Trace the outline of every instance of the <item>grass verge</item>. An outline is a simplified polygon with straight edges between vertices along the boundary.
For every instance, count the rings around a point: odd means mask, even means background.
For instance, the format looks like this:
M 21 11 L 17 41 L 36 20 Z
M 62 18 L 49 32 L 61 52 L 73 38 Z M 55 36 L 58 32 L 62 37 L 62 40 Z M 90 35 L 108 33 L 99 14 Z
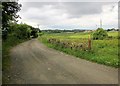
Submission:
M 87 60 L 101 64 L 117 68 L 119 67 L 118 51 L 118 39 L 106 40 L 93 40 L 92 43 L 92 50 L 88 51 L 76 50 L 72 49 L 72 50 L 69 48 L 63 48 L 60 46 L 56 46 L 58 45 L 48 43 L 47 39 L 49 38 L 49 35 L 45 36 L 44 35 L 41 37 L 39 37 L 39 40 L 46 45 L 51 48 L 54 48 L 55 49 L 66 53 L 77 57 L 78 58 L 86 59 Z M 80 39 L 75 39 L 78 40 Z
M 19 39 L 13 36 L 9 36 L 6 40 L 2 42 L 2 73 L 3 71 L 2 76 L 2 83 L 6 83 L 4 84 L 9 83 L 9 77 L 11 65 L 10 51 L 11 48 L 19 44 L 20 43 L 21 43 L 27 40 L 28 39 Z

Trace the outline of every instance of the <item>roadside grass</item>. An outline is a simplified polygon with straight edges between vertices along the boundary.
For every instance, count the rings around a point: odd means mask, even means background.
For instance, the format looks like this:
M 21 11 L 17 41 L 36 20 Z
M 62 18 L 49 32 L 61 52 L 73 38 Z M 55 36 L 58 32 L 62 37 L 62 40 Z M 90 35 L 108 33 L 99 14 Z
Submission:
M 7 39 L 6 40 L 2 42 L 2 67 L 3 75 L 2 79 L 3 83 L 8 83 L 9 81 L 9 77 L 8 77 L 11 66 L 11 62 L 10 53 L 10 49 L 18 44 L 23 42 L 27 40 L 26 39 L 22 40 L 24 39 L 19 39 L 14 36 L 9 35 Z
M 39 40 L 49 47 L 66 53 L 72 55 L 77 56 L 75 57 L 84 59 L 101 64 L 108 65 L 106 66 L 111 66 L 117 68 L 119 67 L 118 51 L 118 39 L 116 37 L 117 32 L 112 33 L 114 34 L 110 33 L 109 35 L 111 35 L 115 37 L 116 38 L 111 39 L 99 40 L 92 40 L 92 50 L 88 51 L 78 50 L 72 49 L 72 50 L 69 48 L 63 48 L 60 46 L 56 46 L 58 45 L 48 43 L 47 39 L 48 40 L 50 38 L 54 38 L 62 40 L 67 40 L 71 42 L 75 42 L 76 41 L 78 43 L 84 40 L 80 39 L 83 38 L 88 38 L 89 35 L 92 35 L 92 33 L 76 33 L 78 34 L 74 33 L 76 34 L 72 33 L 66 33 L 68 34 L 63 33 L 59 34 L 61 33 L 57 34 L 46 34 L 41 37 L 39 37 Z

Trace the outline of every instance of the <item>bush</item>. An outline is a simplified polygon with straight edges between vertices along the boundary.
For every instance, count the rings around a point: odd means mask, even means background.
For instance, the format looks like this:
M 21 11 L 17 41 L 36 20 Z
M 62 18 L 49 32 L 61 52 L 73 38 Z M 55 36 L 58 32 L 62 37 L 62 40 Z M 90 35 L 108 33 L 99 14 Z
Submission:
M 31 35 L 33 38 L 37 38 L 38 37 L 38 33 L 37 30 L 33 30 L 31 31 Z
M 41 36 L 45 33 L 39 32 L 39 34 L 38 32 L 39 36 Z
M 8 34 L 6 30 L 3 30 L 2 33 L 2 39 L 5 40 L 7 39 L 7 36 Z
M 18 38 L 19 39 L 29 39 L 30 37 L 31 29 L 29 25 L 25 24 L 11 24 L 9 28 L 8 33 Z
M 104 30 L 102 29 L 104 28 L 98 28 L 94 34 L 93 35 L 93 39 L 96 40 L 102 40 L 108 37 L 108 35 L 106 31 Z

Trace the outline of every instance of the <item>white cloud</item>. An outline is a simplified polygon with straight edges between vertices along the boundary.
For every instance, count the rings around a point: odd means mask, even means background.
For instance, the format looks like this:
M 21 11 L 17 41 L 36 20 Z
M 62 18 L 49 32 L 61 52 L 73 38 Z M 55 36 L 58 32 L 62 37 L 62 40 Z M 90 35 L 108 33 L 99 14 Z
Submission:
M 23 9 L 19 13 L 22 18 L 23 19 L 19 22 L 24 22 L 33 26 L 37 26 L 37 24 L 40 24 L 40 27 L 43 29 L 51 28 L 56 29 L 62 29 L 60 28 L 67 29 L 65 28 L 69 29 L 70 27 L 74 29 L 79 28 L 86 28 L 95 29 L 97 24 L 99 26 L 100 19 L 102 19 L 103 23 L 103 28 L 113 28 L 113 27 L 117 28 L 118 22 L 118 10 L 117 3 L 102 4 L 96 3 L 98 6 L 99 4 L 98 9 L 97 6 L 94 4 L 93 3 L 95 2 L 88 4 L 85 6 L 78 4 L 77 6 L 74 4 L 70 3 L 69 7 L 65 2 L 65 4 L 60 3 L 48 4 L 49 3 L 45 4 L 45 3 L 42 5 L 40 7 L 38 3 L 32 7 L 32 5 L 31 3 L 28 7 L 23 5 Z M 82 10 L 82 7 L 84 7 L 84 10 Z M 96 6 L 92 6 L 92 5 L 94 5 Z M 88 7 L 86 6 L 89 5 Z M 76 9 L 78 10 L 73 10 Z M 40 4 L 42 4 L 41 2 Z M 25 9 L 27 10 L 24 10 Z M 77 12 L 78 11 L 80 12 Z M 90 12 L 87 12 L 88 11 Z M 77 13 L 74 13 L 75 12 Z M 81 16 L 78 16 L 79 15 Z M 72 16 L 74 17 L 71 17 Z

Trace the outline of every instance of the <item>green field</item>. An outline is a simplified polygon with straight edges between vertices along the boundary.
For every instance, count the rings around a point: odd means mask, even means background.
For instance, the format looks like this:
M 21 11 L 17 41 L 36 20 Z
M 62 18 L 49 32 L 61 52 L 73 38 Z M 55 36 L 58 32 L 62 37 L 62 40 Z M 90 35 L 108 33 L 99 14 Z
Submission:
M 51 48 L 53 48 L 57 50 L 62 51 L 68 54 L 76 56 L 78 58 L 80 58 L 95 62 L 101 64 L 107 65 L 109 66 L 116 67 L 116 69 L 119 65 L 118 62 L 119 64 L 118 53 L 118 32 L 116 31 L 117 32 L 113 31 L 115 32 L 108 32 L 109 37 L 111 36 L 112 38 L 105 39 L 103 40 L 91 40 L 92 42 L 92 46 L 91 50 L 87 50 L 85 51 L 81 50 L 77 50 L 68 48 L 60 47 L 62 46 L 57 46 L 56 44 L 48 43 L 48 39 L 53 38 L 57 39 L 58 40 L 66 42 L 79 44 L 80 43 L 84 43 L 82 42 L 88 43 L 88 38 L 90 35 L 91 39 L 92 39 L 92 36 L 93 32 L 88 32 L 72 33 L 62 33 L 46 34 L 42 35 L 44 36 L 39 37 L 39 40 L 43 42 L 46 45 Z

